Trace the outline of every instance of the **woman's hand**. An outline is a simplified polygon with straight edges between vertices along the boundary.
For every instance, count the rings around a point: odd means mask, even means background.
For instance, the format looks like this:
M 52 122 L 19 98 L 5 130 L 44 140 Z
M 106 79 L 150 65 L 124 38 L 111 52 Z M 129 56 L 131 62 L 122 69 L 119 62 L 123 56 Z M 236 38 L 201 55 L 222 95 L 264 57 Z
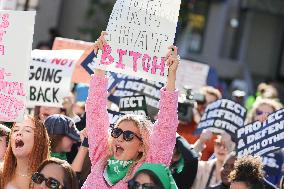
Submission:
M 168 71 L 168 76 L 166 89 L 169 91 L 174 91 L 175 89 L 176 72 L 180 61 L 179 57 L 177 53 L 177 47 L 172 45 L 168 48 L 170 49 L 166 57 L 167 63 L 166 63 L 169 68 Z
M 107 43 L 105 39 L 105 35 L 108 35 L 108 33 L 104 31 L 102 31 L 100 36 L 97 40 L 94 45 L 94 50 L 95 54 L 98 50 L 103 50 L 104 45 L 108 44 Z
M 103 48 L 107 43 L 105 39 L 105 35 L 108 35 L 107 32 L 103 31 L 102 30 L 101 35 L 97 40 L 94 45 L 94 49 L 95 55 L 98 51 L 99 50 L 103 50 Z M 94 74 L 97 76 L 105 76 L 105 70 L 97 69 L 96 68 Z

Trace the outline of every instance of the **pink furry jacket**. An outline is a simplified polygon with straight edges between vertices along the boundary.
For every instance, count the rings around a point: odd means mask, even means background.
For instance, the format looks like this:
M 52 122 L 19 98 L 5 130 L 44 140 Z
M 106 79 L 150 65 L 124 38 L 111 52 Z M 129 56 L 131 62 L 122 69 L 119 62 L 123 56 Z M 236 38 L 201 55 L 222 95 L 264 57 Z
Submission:
M 93 76 L 90 85 L 88 97 L 86 104 L 86 124 L 89 143 L 89 152 L 92 165 L 91 172 L 82 188 L 85 189 L 107 189 L 111 188 L 116 189 L 127 189 L 127 181 L 130 180 L 134 173 L 143 162 L 136 165 L 131 175 L 126 177 L 113 186 L 109 186 L 104 179 L 103 174 L 106 166 L 109 153 L 108 140 L 109 134 L 108 136 L 109 120 L 107 110 L 107 84 L 108 80 L 107 77 L 103 77 Z M 145 162 L 158 163 L 169 165 L 171 160 L 172 154 L 176 139 L 176 130 L 178 125 L 177 110 L 177 97 L 178 99 L 177 91 L 171 92 L 161 89 L 160 109 L 158 114 L 158 118 L 153 131 L 150 137 L 150 147 Z

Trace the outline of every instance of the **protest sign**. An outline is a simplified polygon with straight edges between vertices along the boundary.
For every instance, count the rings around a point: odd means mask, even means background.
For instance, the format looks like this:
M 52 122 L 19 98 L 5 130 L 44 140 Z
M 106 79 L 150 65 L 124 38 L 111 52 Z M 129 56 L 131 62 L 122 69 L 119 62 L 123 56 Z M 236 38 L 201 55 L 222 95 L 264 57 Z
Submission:
M 28 67 L 31 59 L 30 56 L 32 46 L 34 27 L 35 16 L 35 12 L 11 11 L 6 11 L 0 10 L 0 121 L 4 121 L 8 122 L 13 121 L 22 121 L 25 110 L 26 104 L 27 85 L 28 79 Z
M 112 92 L 107 99 L 119 106 L 119 101 L 121 97 L 127 96 L 140 95 L 144 95 L 146 99 L 147 111 L 153 121 L 155 116 L 158 112 L 160 95 L 160 89 L 165 85 L 160 82 L 155 82 L 137 77 L 124 75 L 125 74 L 119 74 L 112 72 L 108 72 L 109 80 L 108 92 Z M 90 52 L 81 65 L 90 75 L 94 73 L 93 71 L 95 68 L 95 62 L 91 62 L 95 55 L 94 52 Z
M 108 109 L 107 112 L 108 110 L 109 121 L 111 126 L 114 126 L 117 121 L 121 116 L 126 115 L 124 113 L 113 111 Z
M 262 157 L 262 161 L 264 168 L 265 174 L 271 176 L 277 176 L 281 174 L 281 170 L 283 162 L 282 157 L 282 153 L 280 152 L 275 152 L 277 153 L 273 153 L 265 155 Z
M 209 66 L 205 64 L 202 64 L 200 63 L 182 59 L 178 69 L 177 72 L 176 82 L 176 86 L 179 90 L 183 89 L 184 84 L 185 85 L 189 86 L 192 90 L 198 90 L 202 87 L 206 85 L 208 75 L 209 71 Z
M 119 107 L 119 111 L 126 114 L 131 114 L 142 115 L 147 116 L 147 113 L 146 100 L 144 95 L 139 95 L 141 96 L 126 96 L 121 98 L 120 101 Z
M 120 78 L 121 80 L 116 87 L 113 93 L 110 95 L 109 100 L 113 102 L 116 103 L 115 101 L 112 101 L 113 97 L 120 98 L 125 96 L 144 95 L 146 99 L 147 108 L 147 112 L 153 121 L 155 119 L 154 118 L 158 112 L 159 106 L 160 93 L 160 89 L 164 86 L 164 84 L 159 82 L 155 82 L 144 79 L 131 76 L 127 76 L 122 74 L 117 74 L 117 78 Z
M 96 58 L 93 59 L 96 62 L 95 67 L 119 73 L 136 76 L 153 80 L 165 82 L 167 75 L 166 61 L 165 57 L 168 51 L 168 47 L 172 45 L 174 41 L 181 0 L 117 0 L 113 8 L 106 31 L 108 32 L 106 39 L 108 44 L 104 46 L 103 52 L 99 51 Z
M 251 123 L 237 130 L 237 135 L 238 141 L 237 148 L 238 156 L 241 156 L 249 154 L 257 155 L 262 156 L 273 152 L 278 150 L 284 146 L 284 118 L 283 116 L 284 112 L 284 108 L 269 115 L 266 121 L 262 122 L 258 121 Z
M 203 129 L 209 129 L 214 132 L 220 132 L 225 131 L 229 134 L 231 135 L 232 139 L 235 139 L 235 135 L 238 129 L 242 127 L 243 127 L 245 118 L 246 116 L 246 109 L 239 104 L 233 101 L 225 99 L 221 99 L 212 103 L 207 106 L 205 112 L 202 116 L 201 120 L 198 125 L 198 126 L 195 133 L 200 134 Z
M 91 78 L 91 77 L 88 73 L 81 65 L 82 61 L 86 59 L 90 52 L 93 52 L 93 43 L 89 42 L 64 38 L 56 37 L 54 42 L 53 45 L 52 49 L 55 50 L 73 49 L 74 50 L 84 50 L 84 53 L 76 63 L 76 65 L 74 71 L 72 75 L 72 79 L 71 81 L 75 83 L 83 83 L 88 84 Z
M 33 50 L 32 53 L 32 58 L 33 60 L 30 66 L 29 85 L 29 106 L 45 106 L 62 107 L 63 97 L 68 96 L 71 86 L 71 74 L 75 66 L 76 61 L 80 58 L 84 51 L 76 50 Z

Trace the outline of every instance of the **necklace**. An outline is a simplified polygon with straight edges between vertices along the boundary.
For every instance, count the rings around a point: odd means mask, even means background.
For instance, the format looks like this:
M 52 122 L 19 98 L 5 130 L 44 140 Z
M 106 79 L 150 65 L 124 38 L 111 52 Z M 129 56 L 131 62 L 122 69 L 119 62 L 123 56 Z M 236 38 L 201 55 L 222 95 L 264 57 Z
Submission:
M 14 172 L 18 175 L 24 177 L 30 177 L 32 175 L 30 174 L 23 174 L 16 172 Z

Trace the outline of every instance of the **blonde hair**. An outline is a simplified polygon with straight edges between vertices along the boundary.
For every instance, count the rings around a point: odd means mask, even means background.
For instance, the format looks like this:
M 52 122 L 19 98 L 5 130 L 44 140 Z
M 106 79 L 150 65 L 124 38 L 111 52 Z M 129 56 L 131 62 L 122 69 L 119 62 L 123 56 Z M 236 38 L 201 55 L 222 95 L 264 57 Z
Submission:
M 34 117 L 30 116 L 26 116 L 25 119 L 30 119 L 33 123 L 35 127 L 34 132 L 34 143 L 32 151 L 30 155 L 29 156 L 29 163 L 28 161 L 29 172 L 32 173 L 36 171 L 38 167 L 41 163 L 43 161 L 49 157 L 49 140 L 47 132 L 42 122 L 38 119 Z M 4 188 L 11 180 L 14 174 L 15 174 L 15 170 L 17 165 L 17 161 L 16 158 L 13 153 L 11 145 L 11 141 L 10 139 L 8 146 L 4 159 L 4 164 L 3 171 L 1 177 L 1 186 L 0 188 Z M 11 132 L 10 134 L 10 138 L 13 131 L 14 124 Z
M 153 128 L 153 125 L 151 121 L 146 117 L 142 115 L 127 114 L 120 117 L 117 121 L 115 125 L 115 127 L 119 126 L 120 123 L 124 121 L 133 121 L 139 130 L 142 140 L 143 146 L 143 150 L 142 154 L 139 155 L 138 159 L 134 161 L 134 162 L 129 169 L 128 173 L 125 178 L 127 178 L 127 176 L 131 175 L 133 170 L 136 165 L 142 162 L 146 159 L 147 153 L 149 151 L 150 143 L 150 136 L 152 132 Z M 110 149 L 110 156 L 114 155 L 113 154 L 113 152 L 111 148 Z M 109 142 L 111 142 L 112 138 L 111 139 L 110 137 Z
M 273 110 L 274 111 L 276 111 L 284 107 L 283 106 L 281 103 L 274 99 L 271 99 L 258 97 L 254 103 L 252 108 L 250 112 L 248 113 L 246 123 L 250 123 L 254 121 L 254 117 L 257 109 L 258 108 L 262 105 L 266 105 L 270 106 Z

